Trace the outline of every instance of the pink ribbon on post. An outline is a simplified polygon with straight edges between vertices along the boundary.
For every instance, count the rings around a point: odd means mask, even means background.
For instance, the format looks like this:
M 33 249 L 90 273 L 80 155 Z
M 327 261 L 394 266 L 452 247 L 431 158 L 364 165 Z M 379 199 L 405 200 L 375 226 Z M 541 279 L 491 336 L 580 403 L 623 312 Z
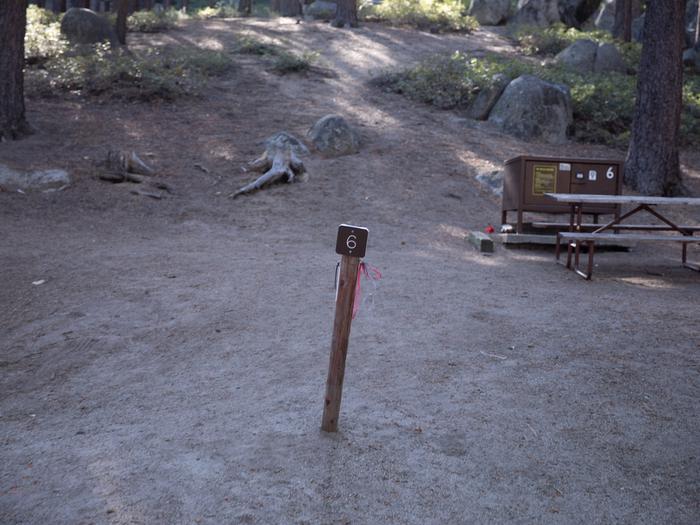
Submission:
M 362 276 L 364 275 L 366 279 L 377 281 L 382 278 L 381 272 L 375 267 L 361 261 L 358 268 L 358 273 L 356 282 L 354 302 L 352 316 L 354 320 L 360 307 L 361 295 L 361 284 Z

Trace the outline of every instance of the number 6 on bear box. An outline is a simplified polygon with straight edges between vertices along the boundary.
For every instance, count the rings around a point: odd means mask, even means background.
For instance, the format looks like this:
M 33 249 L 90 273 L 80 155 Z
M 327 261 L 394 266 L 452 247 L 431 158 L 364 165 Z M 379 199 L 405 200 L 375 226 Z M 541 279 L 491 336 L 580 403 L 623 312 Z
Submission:
M 344 224 L 339 225 L 336 247 L 336 253 L 342 255 L 361 258 L 365 256 L 368 236 L 369 232 L 367 228 Z

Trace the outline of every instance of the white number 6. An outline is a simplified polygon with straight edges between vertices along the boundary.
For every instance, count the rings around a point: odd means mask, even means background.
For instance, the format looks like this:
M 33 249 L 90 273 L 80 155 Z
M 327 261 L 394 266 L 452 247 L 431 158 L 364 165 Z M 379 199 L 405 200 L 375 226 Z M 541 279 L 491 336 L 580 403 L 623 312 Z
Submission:
M 348 249 L 353 250 L 357 247 L 356 236 L 354 235 L 349 235 L 346 241 L 346 245 Z
M 613 166 L 609 167 L 606 173 L 607 180 L 608 179 L 613 179 L 614 177 L 615 176 Z

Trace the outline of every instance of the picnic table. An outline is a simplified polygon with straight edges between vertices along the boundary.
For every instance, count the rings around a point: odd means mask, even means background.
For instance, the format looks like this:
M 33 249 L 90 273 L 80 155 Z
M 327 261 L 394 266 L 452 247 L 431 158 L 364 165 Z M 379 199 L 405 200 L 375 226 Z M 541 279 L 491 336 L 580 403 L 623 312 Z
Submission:
M 571 205 L 568 232 L 557 232 L 556 249 L 556 261 L 560 261 L 561 245 L 562 241 L 567 242 L 567 260 L 566 267 L 588 280 L 592 278 L 595 241 L 681 242 L 682 246 L 682 266 L 700 272 L 700 265 L 687 262 L 687 243 L 700 243 L 700 237 L 693 237 L 693 233 L 700 230 L 700 226 L 686 225 L 677 225 L 658 210 L 657 206 L 700 206 L 700 198 L 639 196 L 557 193 L 545 193 L 545 196 L 557 202 Z M 616 213 L 612 221 L 602 225 L 594 225 L 593 229 L 582 223 L 582 210 L 584 206 L 593 204 L 635 205 L 632 209 L 620 215 Z M 643 211 L 647 212 L 659 220 L 661 224 L 631 224 L 622 222 Z M 587 268 L 585 272 L 579 268 L 580 251 L 582 243 L 586 245 L 588 252 Z M 621 231 L 651 232 L 653 233 L 621 233 Z M 661 234 L 652 232 L 670 232 L 671 234 Z M 572 267 L 572 257 L 575 263 Z

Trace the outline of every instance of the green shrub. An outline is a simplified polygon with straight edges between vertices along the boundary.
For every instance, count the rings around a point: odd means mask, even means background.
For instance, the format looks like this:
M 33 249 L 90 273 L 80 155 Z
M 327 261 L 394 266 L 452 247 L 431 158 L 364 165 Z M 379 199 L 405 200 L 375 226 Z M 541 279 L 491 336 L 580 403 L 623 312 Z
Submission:
M 464 5 L 458 0 L 384 0 L 381 4 L 375 5 L 364 4 L 360 11 L 361 17 L 367 20 L 375 20 L 384 21 L 394 25 L 405 25 L 414 27 L 423 30 L 440 31 L 472 31 L 478 27 L 476 19 L 465 14 Z
M 613 73 L 599 74 L 589 73 L 584 75 L 558 67 L 548 67 L 516 60 L 505 60 L 494 56 L 478 59 L 456 53 L 449 56 L 432 57 L 412 68 L 396 71 L 386 72 L 371 80 L 374 85 L 444 109 L 464 109 L 469 106 L 479 91 L 492 85 L 494 74 L 502 73 L 514 78 L 524 74 L 530 74 L 551 82 L 560 83 L 569 86 L 574 112 L 574 137 L 580 141 L 623 146 L 627 143 L 634 115 L 636 91 L 636 77 Z M 686 80 L 684 91 L 684 107 L 681 131 L 683 145 L 700 145 L 700 81 L 694 76 Z
M 240 16 L 238 11 L 234 6 L 227 4 L 219 3 L 214 7 L 205 7 L 195 12 L 194 17 L 201 19 L 224 18 L 232 18 Z
M 87 54 L 64 54 L 46 62 L 42 68 L 27 71 L 27 87 L 29 92 L 41 95 L 51 94 L 57 90 L 74 91 L 93 96 L 105 95 L 113 98 L 144 101 L 159 100 L 171 101 L 178 97 L 197 94 L 207 76 L 221 75 L 232 67 L 231 61 L 224 53 L 200 49 L 182 50 L 151 50 L 141 53 L 133 53 L 121 49 L 113 50 L 107 45 L 97 45 Z
M 299 55 L 281 50 L 277 54 L 272 66 L 272 70 L 280 74 L 295 73 L 299 73 L 309 71 L 314 61 L 316 61 L 318 57 L 318 53 L 313 52 L 309 52 Z
M 235 52 L 243 54 L 257 55 L 260 56 L 274 56 L 280 54 L 280 48 L 273 44 L 266 43 L 251 37 L 245 36 L 237 40 L 235 48 Z
M 641 52 L 641 44 L 636 42 L 626 43 L 621 43 L 615 40 L 609 32 L 602 30 L 590 30 L 584 31 L 573 28 L 568 28 L 562 24 L 556 24 L 547 28 L 523 26 L 517 28 L 513 37 L 525 55 L 537 55 L 554 56 L 576 41 L 586 39 L 599 43 L 612 43 L 616 45 L 630 68 L 635 69 L 639 63 Z
M 31 4 L 27 10 L 27 23 L 25 37 L 25 58 L 29 64 L 40 62 L 50 58 L 61 55 L 67 47 L 67 41 L 61 36 L 60 29 L 60 16 Z
M 137 11 L 131 14 L 127 20 L 127 26 L 129 31 L 133 32 L 154 33 L 169 30 L 175 28 L 180 20 L 186 19 L 187 15 L 173 8 L 158 12 L 150 10 Z

